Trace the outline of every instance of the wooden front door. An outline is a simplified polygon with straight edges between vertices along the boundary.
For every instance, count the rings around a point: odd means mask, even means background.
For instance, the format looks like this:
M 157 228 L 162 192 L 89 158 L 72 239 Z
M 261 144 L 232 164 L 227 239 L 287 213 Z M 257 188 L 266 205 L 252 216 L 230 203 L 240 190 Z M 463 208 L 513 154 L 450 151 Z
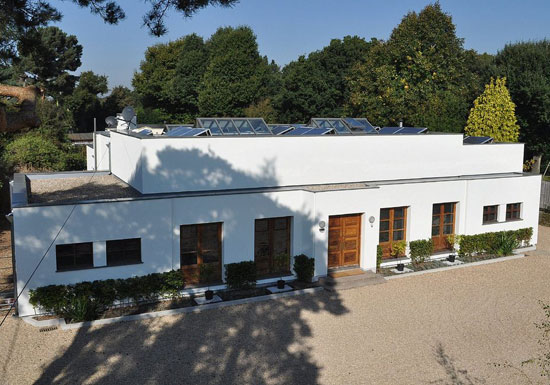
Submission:
M 434 246 L 434 252 L 448 250 L 450 247 L 447 237 L 450 235 L 455 233 L 455 217 L 456 203 L 439 203 L 433 205 L 432 224 L 432 238 Z
M 221 281 L 222 243 L 221 245 L 222 223 L 205 223 L 207 224 L 187 225 L 180 226 L 180 263 L 181 269 L 184 279 L 186 285 L 192 284 L 209 283 Z M 199 279 L 200 269 L 200 265 L 211 265 L 213 272 L 212 282 L 203 282 Z
M 333 268 L 346 266 L 359 265 L 360 259 L 361 233 L 361 214 L 350 214 L 352 215 L 329 216 L 328 257 L 328 267 Z

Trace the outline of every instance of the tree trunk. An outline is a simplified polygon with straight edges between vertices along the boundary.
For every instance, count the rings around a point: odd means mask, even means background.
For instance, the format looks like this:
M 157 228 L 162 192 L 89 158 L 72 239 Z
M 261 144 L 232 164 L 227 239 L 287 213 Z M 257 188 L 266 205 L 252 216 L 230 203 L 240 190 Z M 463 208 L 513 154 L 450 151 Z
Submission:
M 0 106 L 0 132 L 9 132 L 18 131 L 24 128 L 32 128 L 40 126 L 40 121 L 36 113 L 36 102 L 40 92 L 38 88 L 34 86 L 24 87 L 12 86 L 0 84 L 0 97 L 12 97 L 17 99 L 18 101 L 16 105 L 19 111 L 17 112 L 7 112 L 4 108 Z

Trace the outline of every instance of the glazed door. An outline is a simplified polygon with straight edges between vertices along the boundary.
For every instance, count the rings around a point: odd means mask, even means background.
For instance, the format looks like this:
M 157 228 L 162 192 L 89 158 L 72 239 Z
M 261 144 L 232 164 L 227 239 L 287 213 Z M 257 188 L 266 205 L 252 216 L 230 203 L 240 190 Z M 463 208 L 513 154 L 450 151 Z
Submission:
M 213 273 L 212 282 L 221 281 L 221 253 L 222 249 L 221 244 L 221 239 L 222 223 L 206 223 L 208 224 L 188 225 L 184 225 L 180 226 L 180 263 L 181 269 L 184 279 L 186 285 L 191 284 L 201 284 L 199 274 L 201 265 L 211 265 L 213 269 Z
M 393 243 L 406 240 L 407 211 L 407 207 L 395 207 L 393 208 L 384 208 L 380 210 L 380 219 L 379 242 L 383 252 L 382 258 L 385 259 L 391 258 L 391 252 Z
M 350 214 L 352 215 L 329 216 L 328 263 L 328 268 L 334 268 L 348 266 L 359 265 L 360 261 L 361 229 L 361 214 Z
M 432 224 L 432 238 L 434 245 L 434 252 L 443 251 L 451 248 L 447 239 L 448 236 L 455 233 L 455 219 L 456 203 L 439 203 L 433 205 Z

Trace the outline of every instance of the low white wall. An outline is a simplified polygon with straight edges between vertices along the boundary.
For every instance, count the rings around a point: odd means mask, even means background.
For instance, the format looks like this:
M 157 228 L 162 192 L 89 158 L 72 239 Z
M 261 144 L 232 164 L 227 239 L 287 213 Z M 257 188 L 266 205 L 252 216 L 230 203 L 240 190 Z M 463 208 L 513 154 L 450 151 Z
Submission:
M 112 167 L 113 173 L 143 193 L 174 192 L 337 183 L 380 180 L 388 180 L 501 173 L 522 172 L 523 154 L 523 144 L 462 145 L 462 135 L 399 135 L 290 137 L 220 137 L 180 138 L 158 138 L 142 139 L 114 132 L 111 134 L 112 148 Z
M 99 134 L 95 134 L 96 139 L 97 155 L 97 171 L 108 171 L 110 168 L 110 157 L 109 150 L 110 137 L 105 135 Z M 94 152 L 93 145 L 86 145 L 87 165 L 87 170 L 95 170 L 96 165 Z
M 78 205 L 55 243 L 94 242 L 94 259 L 98 265 L 105 265 L 104 242 L 111 239 L 142 237 L 142 264 L 114 267 L 101 267 L 79 271 L 56 272 L 55 244 L 51 249 L 27 289 L 53 284 L 62 284 L 113 278 L 122 278 L 179 268 L 180 254 L 179 225 L 201 223 L 222 222 L 223 243 L 222 264 L 254 259 L 254 220 L 258 218 L 292 216 L 292 255 L 303 253 L 315 258 L 315 276 L 321 276 L 327 273 L 327 255 L 328 231 L 321 233 L 318 226 L 320 219 L 327 223 L 330 215 L 363 213 L 362 231 L 361 268 L 374 270 L 376 265 L 376 246 L 378 242 L 380 209 L 387 207 L 408 206 L 407 241 L 431 238 L 432 204 L 458 201 L 456 222 L 457 234 L 469 234 L 532 227 L 534 231 L 533 243 L 537 243 L 538 207 L 541 176 L 523 176 L 510 178 L 382 185 L 378 188 L 313 193 L 302 191 L 295 191 L 129 201 Z M 17 286 L 20 290 L 73 207 L 72 205 L 14 208 L 15 248 L 17 276 Z M 482 226 L 481 218 L 484 205 L 513 203 L 523 203 L 522 220 Z M 33 308 L 28 304 L 28 290 L 20 297 L 19 310 L 21 315 L 33 314 Z M 371 225 L 367 220 L 372 214 L 376 221 Z

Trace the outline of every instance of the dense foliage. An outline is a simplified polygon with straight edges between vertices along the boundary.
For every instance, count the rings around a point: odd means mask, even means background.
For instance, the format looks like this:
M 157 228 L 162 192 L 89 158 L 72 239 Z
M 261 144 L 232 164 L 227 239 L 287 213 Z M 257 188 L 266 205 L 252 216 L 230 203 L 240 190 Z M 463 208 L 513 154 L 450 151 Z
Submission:
M 485 233 L 473 235 L 461 235 L 459 239 L 459 255 L 464 256 L 469 256 L 487 253 L 498 255 L 510 255 L 514 249 L 520 246 L 527 246 L 532 238 L 533 232 L 533 228 L 523 228 L 517 230 Z
M 256 265 L 254 261 L 242 261 L 244 262 L 226 264 L 225 267 L 226 283 L 228 288 L 235 289 L 246 289 L 255 287 L 257 274 L 256 271 Z
M 308 283 L 312 282 L 312 279 L 314 275 L 315 267 L 315 262 L 314 258 L 311 258 L 303 254 L 301 254 L 294 257 L 293 269 L 296 275 L 298 281 Z
M 125 279 L 108 280 L 78 283 L 73 285 L 51 285 L 30 290 L 30 302 L 34 307 L 39 307 L 44 311 L 54 313 L 62 317 L 76 322 L 96 319 L 110 306 L 116 301 L 121 301 L 131 299 L 136 303 L 146 300 L 153 300 L 161 296 L 176 296 L 184 286 L 183 278 L 181 272 L 173 270 L 165 273 L 157 273 Z
M 414 264 L 418 263 L 422 263 L 433 254 L 434 249 L 434 245 L 432 239 L 428 239 L 424 240 L 417 240 L 409 242 L 409 251 L 411 262 Z
M 488 136 L 493 137 L 496 142 L 517 142 L 519 135 L 519 128 L 515 114 L 515 106 L 506 87 L 506 78 L 498 78 L 495 80 L 491 79 L 490 83 L 485 86 L 485 91 L 474 102 L 474 107 L 471 109 L 465 129 L 465 134 L 472 136 Z

